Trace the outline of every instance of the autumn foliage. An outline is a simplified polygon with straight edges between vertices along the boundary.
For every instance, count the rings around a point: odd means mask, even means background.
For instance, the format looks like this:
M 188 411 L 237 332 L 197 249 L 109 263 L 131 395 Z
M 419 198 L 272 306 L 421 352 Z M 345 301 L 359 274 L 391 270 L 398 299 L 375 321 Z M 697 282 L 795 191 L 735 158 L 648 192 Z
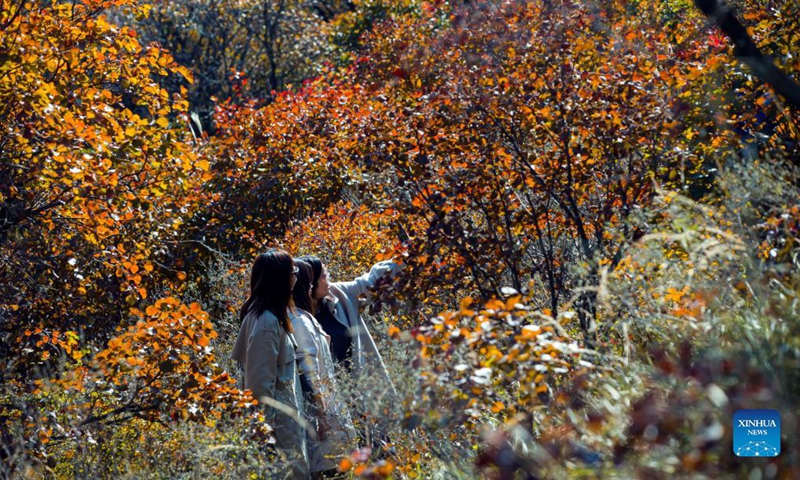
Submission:
M 14 358 L 20 347 L 30 347 L 19 334 L 27 328 L 78 332 L 87 339 L 104 338 L 126 317 L 129 308 L 165 287 L 154 269 L 174 269 L 173 260 L 165 256 L 184 212 L 191 208 L 194 185 L 201 180 L 207 164 L 195 161 L 195 155 L 184 141 L 184 131 L 175 125 L 189 104 L 178 95 L 171 97 L 153 80 L 153 75 L 188 74 L 168 53 L 154 46 L 140 46 L 134 30 L 114 25 L 99 13 L 113 5 L 108 2 L 60 3 L 4 2 L 0 91 L 2 102 L 2 154 L 0 190 L 2 276 L 3 280 L 1 312 L 11 320 L 4 322 L 3 359 Z M 115 7 L 140 8 L 128 2 L 116 2 Z
M 428 477 L 437 472 L 510 478 L 516 471 L 539 477 L 592 476 L 718 476 L 753 472 L 730 452 L 730 416 L 738 408 L 776 408 L 785 414 L 785 432 L 796 431 L 798 331 L 798 110 L 740 60 L 736 43 L 689 1 L 328 1 L 156 2 L 152 7 L 132 0 L 60 2 L 0 1 L 0 421 L 4 472 L 74 476 L 86 471 L 80 455 L 111 465 L 116 456 L 160 449 L 151 464 L 132 462 L 144 475 L 235 474 L 224 466 L 246 457 L 238 474 L 251 474 L 270 461 L 269 431 L 248 393 L 236 388 L 236 367 L 227 359 L 252 257 L 269 245 L 322 257 L 337 280 L 350 280 L 381 259 L 396 257 L 405 264 L 402 276 L 378 286 L 369 316 L 400 397 L 383 411 L 395 427 L 385 446 L 366 445 L 341 461 L 341 470 L 363 477 Z M 800 8 L 796 2 L 729 1 L 757 48 L 792 79 L 800 74 Z M 798 440 L 784 435 L 784 455 L 758 466 L 763 478 L 796 475 Z M 211 443 L 196 451 L 178 441 L 199 432 Z
M 347 202 L 340 202 L 329 207 L 311 218 L 294 224 L 282 239 L 282 247 L 298 256 L 310 254 L 321 257 L 336 281 L 347 281 L 362 275 L 377 261 L 384 260 L 386 255 L 392 252 L 394 247 L 394 237 L 388 227 L 389 219 L 386 214 L 370 212 L 364 205 L 357 206 Z
M 196 329 L 200 339 L 190 333 L 184 338 L 209 345 L 208 323 L 153 323 L 142 331 L 121 332 L 136 319 L 134 307 L 148 309 L 181 304 L 175 299 L 153 300 L 166 292 L 181 290 L 181 263 L 170 253 L 178 228 L 196 200 L 196 186 L 206 178 L 209 163 L 197 159 L 180 124 L 189 104 L 178 94 L 170 95 L 155 82 L 155 76 L 173 74 L 191 79 L 186 69 L 176 64 L 170 54 L 154 45 L 140 46 L 135 30 L 111 23 L 103 13 L 110 8 L 124 8 L 145 16 L 147 9 L 131 2 L 100 2 L 46 3 L 3 1 L 0 19 L 0 121 L 2 125 L 0 163 L 0 257 L 2 334 L 0 341 L 7 406 L 2 417 L 4 435 L 16 430 L 7 422 L 24 419 L 30 429 L 40 424 L 39 447 L 50 437 L 54 427 L 39 412 L 28 418 L 11 393 L 68 368 L 62 379 L 74 378 L 76 388 L 98 393 L 114 385 L 137 389 L 132 398 L 102 395 L 86 406 L 103 399 L 103 413 L 90 409 L 83 420 L 71 427 L 78 431 L 97 417 L 135 415 L 152 410 L 168 398 L 171 405 L 189 405 L 175 392 L 171 393 L 155 370 L 174 361 L 173 374 L 204 375 L 198 385 L 224 388 L 231 383 L 210 370 L 208 352 L 195 363 L 185 360 L 189 346 L 178 334 L 183 327 Z M 193 310 L 176 310 L 188 320 L 201 314 L 196 305 Z M 204 408 L 215 411 L 226 405 L 207 398 Z M 93 382 L 95 368 L 108 375 L 103 381 Z M 146 345 L 158 351 L 150 357 L 142 349 Z M 44 451 L 32 450 L 41 459 Z M 108 342 L 108 349 L 95 355 Z

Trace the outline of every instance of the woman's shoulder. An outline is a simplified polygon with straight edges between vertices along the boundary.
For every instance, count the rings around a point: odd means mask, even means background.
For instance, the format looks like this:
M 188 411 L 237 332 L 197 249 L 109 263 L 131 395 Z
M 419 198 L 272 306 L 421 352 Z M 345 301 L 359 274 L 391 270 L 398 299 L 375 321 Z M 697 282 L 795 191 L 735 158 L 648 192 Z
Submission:
M 333 308 L 338 303 L 348 298 L 347 287 L 348 283 L 353 283 L 351 282 L 341 282 L 337 283 L 333 283 L 329 286 L 330 291 L 329 295 L 325 299 Z
M 275 326 L 279 326 L 280 322 L 277 316 L 271 311 L 268 309 L 259 314 L 252 310 L 247 314 L 244 321 L 253 325 L 262 325 L 266 327 Z
M 296 312 L 291 314 L 291 319 L 293 327 L 297 331 L 303 330 L 318 335 L 324 335 L 324 330 L 316 317 L 306 310 L 295 308 Z
M 308 311 L 295 307 L 289 310 L 289 317 L 295 332 L 302 332 L 306 331 L 310 332 L 314 332 L 314 325 L 315 321 L 313 316 Z
M 309 319 L 312 315 L 307 311 L 301 308 L 297 307 L 289 308 L 289 316 L 292 321 L 305 321 Z
M 312 314 L 306 310 L 295 307 L 294 309 L 290 310 L 290 317 L 294 325 L 295 323 L 305 325 L 308 329 L 316 326 L 319 324 L 317 318 Z

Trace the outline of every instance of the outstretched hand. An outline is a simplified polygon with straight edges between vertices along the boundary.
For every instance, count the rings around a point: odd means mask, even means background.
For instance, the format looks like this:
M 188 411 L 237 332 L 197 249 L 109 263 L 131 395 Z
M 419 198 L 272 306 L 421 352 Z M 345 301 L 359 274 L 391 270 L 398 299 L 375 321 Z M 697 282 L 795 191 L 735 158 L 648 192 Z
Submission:
M 393 277 L 399 274 L 405 266 L 397 263 L 392 259 L 376 263 L 370 270 L 369 277 L 372 284 L 374 284 L 379 280 L 389 275 Z

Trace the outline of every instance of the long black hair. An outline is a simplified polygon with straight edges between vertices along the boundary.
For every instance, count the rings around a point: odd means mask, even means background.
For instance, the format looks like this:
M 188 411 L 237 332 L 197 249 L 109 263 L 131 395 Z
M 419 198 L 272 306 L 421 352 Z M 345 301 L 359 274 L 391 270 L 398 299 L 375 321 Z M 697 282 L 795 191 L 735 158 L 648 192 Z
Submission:
M 307 311 L 314 315 L 316 312 L 316 304 L 312 297 L 313 279 L 314 278 L 312 265 L 299 258 L 295 260 L 295 264 L 298 268 L 297 281 L 293 289 L 292 294 L 295 306 Z
M 288 332 L 292 331 L 288 316 L 287 309 L 291 304 L 291 276 L 294 266 L 292 256 L 283 250 L 271 249 L 256 258 L 251 271 L 250 286 L 250 295 L 240 310 L 240 322 L 251 312 L 258 316 L 269 310 L 277 317 L 282 327 Z
M 321 304 L 322 298 L 317 302 L 313 302 L 313 296 L 317 289 L 319 282 L 319 280 L 324 270 L 324 265 L 319 257 L 312 255 L 304 255 L 298 258 L 298 259 L 309 265 L 312 271 L 311 284 L 311 289 L 312 301 L 318 308 Z

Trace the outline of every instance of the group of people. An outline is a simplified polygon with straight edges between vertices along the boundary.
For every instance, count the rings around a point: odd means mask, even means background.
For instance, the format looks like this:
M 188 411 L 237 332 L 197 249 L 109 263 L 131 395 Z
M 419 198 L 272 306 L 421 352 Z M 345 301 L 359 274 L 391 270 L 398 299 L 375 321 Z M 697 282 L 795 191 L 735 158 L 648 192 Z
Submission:
M 264 407 L 273 429 L 278 452 L 287 459 L 286 477 L 294 479 L 321 478 L 334 475 L 340 460 L 358 440 L 353 418 L 366 412 L 351 411 L 347 404 L 358 406 L 337 387 L 336 372 L 340 370 L 355 383 L 355 391 L 366 391 L 359 383 L 382 386 L 385 394 L 392 395 L 394 390 L 376 345 L 359 311 L 359 298 L 368 294 L 382 277 L 397 273 L 400 266 L 391 260 L 378 263 L 355 281 L 330 283 L 325 265 L 315 256 L 293 257 L 283 250 L 273 249 L 256 257 L 251 271 L 250 294 L 240 311 L 241 328 L 231 356 L 243 368 L 243 384 Z

